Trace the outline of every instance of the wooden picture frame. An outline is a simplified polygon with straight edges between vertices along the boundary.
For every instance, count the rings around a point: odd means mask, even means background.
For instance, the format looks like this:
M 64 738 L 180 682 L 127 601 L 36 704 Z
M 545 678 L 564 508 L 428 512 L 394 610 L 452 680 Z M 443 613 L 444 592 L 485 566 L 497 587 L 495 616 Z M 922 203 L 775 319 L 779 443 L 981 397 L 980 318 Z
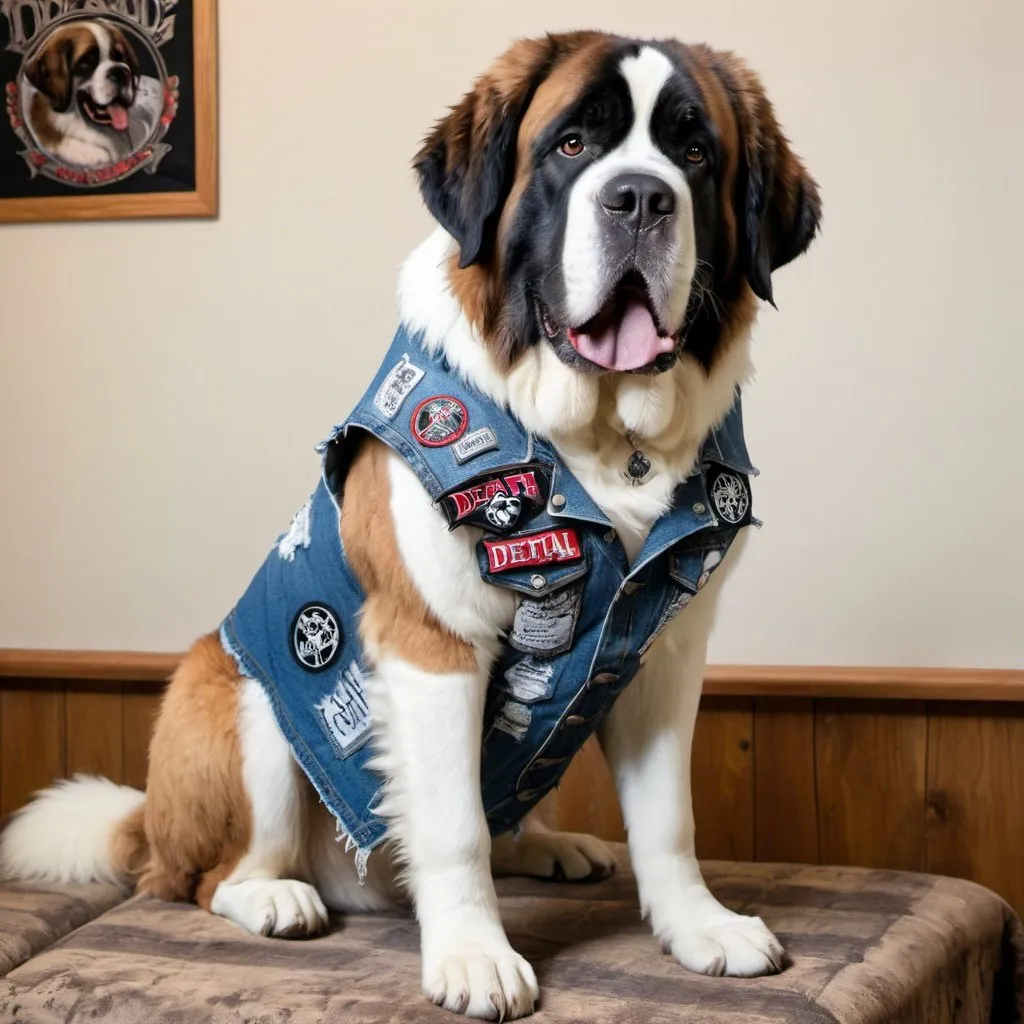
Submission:
M 216 217 L 218 209 L 217 0 L 0 0 L 0 58 L 0 82 L 6 103 L 0 114 L 0 223 L 166 217 Z M 111 82 L 122 84 L 132 102 L 96 105 L 91 97 L 110 94 Z M 100 160 L 97 149 L 76 149 L 97 130 L 108 155 Z M 162 50 L 190 55 L 183 68 L 163 59 Z M 146 84 L 148 105 L 139 116 Z

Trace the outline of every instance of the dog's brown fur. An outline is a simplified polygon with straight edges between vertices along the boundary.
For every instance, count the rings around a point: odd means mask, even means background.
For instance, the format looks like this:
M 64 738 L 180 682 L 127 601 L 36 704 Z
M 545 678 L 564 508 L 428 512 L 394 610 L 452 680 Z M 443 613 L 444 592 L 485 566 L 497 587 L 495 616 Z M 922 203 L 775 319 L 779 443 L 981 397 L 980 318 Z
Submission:
M 427 606 L 409 574 L 398 547 L 392 517 L 380 511 L 389 506 L 388 449 L 382 442 L 368 437 L 354 459 L 348 475 L 341 521 L 342 542 L 349 562 L 367 596 L 359 630 L 368 650 L 391 654 L 428 671 L 439 673 L 474 671 L 478 666 L 472 646 L 446 629 Z
M 241 678 L 233 659 L 224 651 L 215 633 L 196 642 L 173 676 L 162 704 L 151 744 L 145 806 L 120 823 L 113 840 L 115 865 L 122 875 L 138 878 L 137 889 L 170 900 L 194 900 L 207 909 L 217 884 L 227 876 L 250 846 L 251 812 L 245 792 L 237 726 L 238 695 Z

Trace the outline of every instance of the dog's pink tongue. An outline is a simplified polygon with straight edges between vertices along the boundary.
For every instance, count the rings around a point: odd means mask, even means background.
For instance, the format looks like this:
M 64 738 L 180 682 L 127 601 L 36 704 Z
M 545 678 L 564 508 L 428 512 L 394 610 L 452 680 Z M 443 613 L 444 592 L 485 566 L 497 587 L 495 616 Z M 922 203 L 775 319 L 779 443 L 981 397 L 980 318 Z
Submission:
M 630 299 L 620 320 L 612 318 L 606 327 L 597 334 L 571 333 L 570 339 L 579 353 L 596 364 L 611 370 L 622 371 L 634 370 L 651 364 L 659 354 L 671 352 L 674 347 L 673 338 L 660 336 L 648 307 L 641 301 Z
M 112 125 L 116 130 L 123 131 L 127 129 L 129 121 L 128 112 L 126 108 L 119 104 L 110 104 L 107 109 Z

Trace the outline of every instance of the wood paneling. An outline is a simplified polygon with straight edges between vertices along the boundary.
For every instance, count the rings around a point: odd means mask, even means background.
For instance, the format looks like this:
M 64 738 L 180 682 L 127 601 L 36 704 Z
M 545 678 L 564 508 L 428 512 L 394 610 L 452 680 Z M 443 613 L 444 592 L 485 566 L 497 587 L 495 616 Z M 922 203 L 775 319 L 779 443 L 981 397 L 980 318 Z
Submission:
M 704 697 L 694 739 L 693 780 L 699 854 L 705 857 L 842 863 L 932 871 L 969 877 L 997 891 L 1024 913 L 1024 703 L 932 700 L 798 698 L 765 696 L 757 667 L 742 669 L 732 682 L 719 677 L 718 689 L 739 693 L 744 679 L 753 680 L 750 695 L 725 697 L 711 693 Z M 74 770 L 102 773 L 140 788 L 145 784 L 148 742 L 162 686 L 177 656 L 55 652 L 34 660 L 28 652 L 0 652 L 0 816 L 18 808 L 31 792 Z M 624 831 L 607 765 L 595 740 L 589 743 L 570 767 L 559 790 L 541 806 L 550 825 L 621 840 Z M 903 670 L 893 670 L 893 695 L 909 684 Z M 990 673 L 982 672 L 975 693 L 995 684 Z M 794 670 L 798 690 L 810 677 Z M 875 695 L 883 686 L 875 681 L 865 691 Z
M 755 704 L 754 741 L 755 853 L 759 861 L 819 863 L 820 855 L 816 807 L 818 803 L 815 758 L 815 718 L 813 701 L 806 699 L 785 699 L 774 701 L 758 698 Z
M 924 703 L 878 705 L 875 701 L 833 702 L 818 710 L 815 736 L 820 855 L 825 863 L 925 870 L 927 862 L 924 829 L 927 726 Z
M 692 757 L 692 785 L 698 856 L 711 859 L 752 860 L 754 855 L 754 796 L 752 744 L 753 738 L 753 704 L 749 699 L 726 698 L 703 699 L 694 737 Z
M 160 694 L 138 693 L 125 693 L 123 699 L 123 759 L 125 784 L 141 789 L 145 789 L 148 766 L 148 752 L 149 742 L 160 702 Z
M 0 773 L 0 818 L 22 806 L 31 793 L 50 784 L 56 778 L 64 776 L 66 771 L 65 744 L 65 695 L 63 688 L 46 690 L 10 688 L 0 691 L 0 755 L 4 764 Z
M 99 692 L 68 691 L 65 696 L 66 716 L 66 771 L 69 776 L 78 772 L 99 774 L 120 783 L 124 777 L 123 734 L 123 696 L 121 686 L 107 683 L 106 689 Z
M 930 871 L 976 879 L 994 887 L 1014 906 L 1024 912 L 1024 864 L 1022 816 L 1024 805 L 1024 714 L 1020 708 L 981 707 L 975 708 L 933 708 L 930 716 L 927 785 L 927 866 Z

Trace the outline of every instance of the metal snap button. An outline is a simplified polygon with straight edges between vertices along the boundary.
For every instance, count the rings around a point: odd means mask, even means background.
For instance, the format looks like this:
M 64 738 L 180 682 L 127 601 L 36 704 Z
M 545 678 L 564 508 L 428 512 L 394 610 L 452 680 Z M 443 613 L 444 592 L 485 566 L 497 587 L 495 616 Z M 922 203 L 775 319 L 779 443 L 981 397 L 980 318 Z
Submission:
M 607 685 L 615 682 L 619 679 L 614 673 L 606 672 L 594 674 L 591 680 L 591 683 L 597 685 Z
M 707 511 L 705 503 L 700 502 L 695 502 L 692 507 L 693 512 L 699 515 L 703 514 Z
M 628 596 L 632 596 L 643 585 L 634 581 L 629 581 L 624 584 L 623 587 L 624 593 Z
M 564 720 L 564 725 L 574 725 L 572 726 L 583 724 L 586 720 L 583 715 L 573 714 L 568 716 Z
M 546 585 L 546 579 L 543 575 L 537 574 L 531 577 L 531 586 L 536 590 L 543 589 Z
M 551 503 L 554 508 L 563 508 L 566 504 L 567 499 L 564 494 L 559 493 L 551 495 Z
M 616 531 L 613 529 L 607 532 L 604 536 L 604 541 L 608 543 L 613 542 L 616 538 Z

